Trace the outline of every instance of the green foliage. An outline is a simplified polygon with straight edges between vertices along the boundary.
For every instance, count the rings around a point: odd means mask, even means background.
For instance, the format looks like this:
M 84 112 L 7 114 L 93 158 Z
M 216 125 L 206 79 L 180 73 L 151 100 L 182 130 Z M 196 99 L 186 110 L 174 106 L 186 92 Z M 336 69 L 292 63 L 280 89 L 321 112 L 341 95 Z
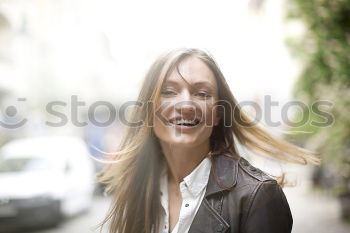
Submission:
M 315 101 L 322 99 L 332 102 L 333 106 L 331 112 L 335 120 L 331 126 L 324 128 L 315 128 L 307 124 L 301 130 L 312 132 L 311 136 L 305 139 L 307 144 L 311 144 L 322 154 L 323 166 L 327 166 L 336 171 L 341 181 L 336 185 L 338 194 L 345 193 L 350 193 L 350 0 L 290 0 L 287 4 L 287 18 L 289 21 L 296 20 L 302 21 L 307 31 L 299 38 L 288 38 L 287 44 L 290 48 L 293 55 L 301 61 L 303 65 L 303 69 L 294 89 L 294 98 L 304 101 L 309 105 Z
M 306 34 L 301 38 L 290 38 L 287 43 L 291 48 L 302 60 L 304 67 L 297 84 L 297 87 L 294 92 L 296 98 L 302 93 L 307 95 L 310 101 L 315 100 L 315 83 L 323 83 L 328 84 L 334 81 L 341 81 L 345 86 L 350 86 L 350 64 L 349 66 L 350 57 L 350 0 L 290 0 L 287 5 L 288 19 L 291 20 L 295 19 L 302 20 L 306 28 Z

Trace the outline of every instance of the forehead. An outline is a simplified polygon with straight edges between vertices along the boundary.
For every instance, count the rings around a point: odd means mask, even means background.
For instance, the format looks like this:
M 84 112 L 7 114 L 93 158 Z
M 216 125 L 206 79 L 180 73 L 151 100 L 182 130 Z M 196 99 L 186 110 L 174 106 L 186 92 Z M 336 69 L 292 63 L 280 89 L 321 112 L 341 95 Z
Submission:
M 183 79 L 184 78 L 188 83 L 208 86 L 216 90 L 217 86 L 216 80 L 214 75 L 210 68 L 201 60 L 195 57 L 188 57 L 179 63 L 178 68 L 180 75 L 175 68 L 166 79 L 164 84 L 170 84 L 175 83 L 179 84 L 186 83 Z

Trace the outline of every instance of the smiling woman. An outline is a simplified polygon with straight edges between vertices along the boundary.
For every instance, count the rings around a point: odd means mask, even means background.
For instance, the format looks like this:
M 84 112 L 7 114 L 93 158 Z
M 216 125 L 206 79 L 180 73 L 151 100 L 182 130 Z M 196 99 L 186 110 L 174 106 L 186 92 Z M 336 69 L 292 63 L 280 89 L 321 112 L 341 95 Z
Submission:
M 124 137 L 114 157 L 101 173 L 100 181 L 107 184 L 107 191 L 113 192 L 113 205 L 101 226 L 110 221 L 110 233 L 192 233 L 201 232 L 210 233 L 214 232 L 249 233 L 284 233 L 291 232 L 293 221 L 287 200 L 281 188 L 285 182 L 279 177 L 275 179 L 252 165 L 239 154 L 236 148 L 236 142 L 261 155 L 266 155 L 282 160 L 301 164 L 312 163 L 316 164 L 320 161 L 313 153 L 270 135 L 254 123 L 240 108 L 232 94 L 217 64 L 209 54 L 201 50 L 181 48 L 163 54 L 153 63 L 146 75 L 138 100 L 142 103 L 151 103 L 135 109 L 130 116 L 132 122 L 144 122 L 141 127 L 127 127 Z
M 176 145 L 182 148 L 190 147 L 196 151 L 201 147 L 201 158 L 206 151 L 209 152 L 209 139 L 212 132 L 213 124 L 218 125 L 219 117 L 214 104 L 218 101 L 218 93 L 217 86 L 214 75 L 208 67 L 199 59 L 195 57 L 188 57 L 180 63 L 178 69 L 173 70 L 165 80 L 164 85 L 162 85 L 161 94 L 156 106 L 162 114 L 165 119 L 169 119 L 170 124 L 166 124 L 157 117 L 154 120 L 154 130 L 155 134 L 160 141 L 162 145 L 163 150 L 170 146 Z M 168 148 L 169 152 L 173 151 Z

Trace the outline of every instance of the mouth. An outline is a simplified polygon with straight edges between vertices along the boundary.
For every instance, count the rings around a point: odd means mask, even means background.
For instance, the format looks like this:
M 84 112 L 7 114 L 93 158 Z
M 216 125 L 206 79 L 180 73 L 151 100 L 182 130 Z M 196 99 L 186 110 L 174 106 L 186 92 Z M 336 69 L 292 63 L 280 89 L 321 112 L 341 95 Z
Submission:
M 194 120 L 186 119 L 179 118 L 175 118 L 170 120 L 169 121 L 169 122 L 171 125 L 185 127 L 194 127 L 200 124 L 200 120 L 198 119 L 192 119 Z

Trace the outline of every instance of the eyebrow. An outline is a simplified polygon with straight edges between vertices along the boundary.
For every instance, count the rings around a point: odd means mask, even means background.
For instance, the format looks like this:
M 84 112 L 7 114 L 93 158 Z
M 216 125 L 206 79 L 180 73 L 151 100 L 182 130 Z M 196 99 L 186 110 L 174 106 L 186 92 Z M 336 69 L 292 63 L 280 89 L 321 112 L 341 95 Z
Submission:
M 209 88 L 213 91 L 214 91 L 214 88 L 212 84 L 208 82 L 198 81 L 200 82 L 196 82 L 192 84 L 191 85 L 195 87 L 201 86 L 205 86 Z M 165 81 L 164 85 L 173 85 L 177 86 L 179 85 L 178 82 L 170 80 L 169 81 Z

